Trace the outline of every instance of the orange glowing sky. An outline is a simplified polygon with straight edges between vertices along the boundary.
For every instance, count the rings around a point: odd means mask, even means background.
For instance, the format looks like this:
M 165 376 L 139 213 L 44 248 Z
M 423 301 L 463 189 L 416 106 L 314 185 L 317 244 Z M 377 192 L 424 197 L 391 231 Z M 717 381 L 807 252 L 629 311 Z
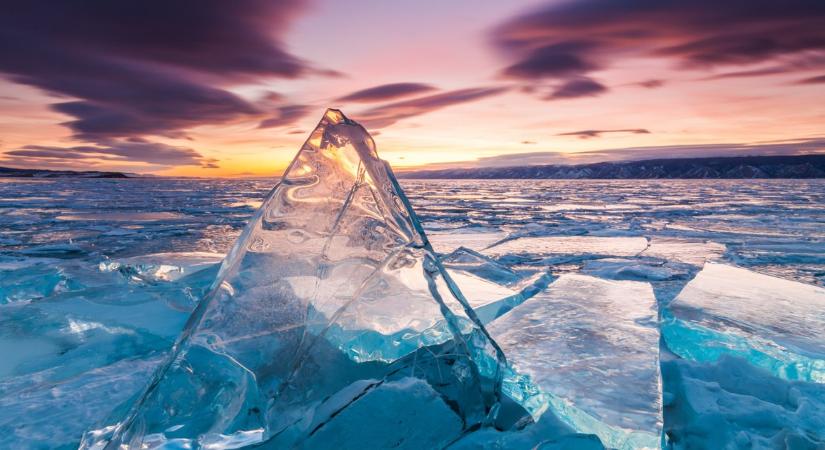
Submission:
M 822 2 L 792 0 L 778 10 L 774 2 L 758 0 L 743 6 L 706 0 L 658 2 L 558 1 L 347 1 L 224 2 L 208 0 L 194 16 L 177 2 L 152 2 L 130 7 L 88 5 L 93 14 L 67 10 L 45 14 L 41 9 L 18 6 L 0 22 L 0 40 L 16 43 L 0 51 L 0 114 L 0 166 L 111 170 L 178 176 L 269 176 L 283 170 L 328 106 L 339 108 L 374 132 L 380 155 L 398 168 L 591 162 L 605 160 L 741 154 L 825 153 L 825 7 Z

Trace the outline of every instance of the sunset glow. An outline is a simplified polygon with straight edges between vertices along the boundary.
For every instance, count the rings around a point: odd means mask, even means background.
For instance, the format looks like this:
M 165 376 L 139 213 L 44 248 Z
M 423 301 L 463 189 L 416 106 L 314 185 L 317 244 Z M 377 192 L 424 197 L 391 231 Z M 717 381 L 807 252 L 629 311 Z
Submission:
M 230 16 L 222 11 L 220 2 L 202 2 L 195 17 L 185 10 L 165 11 L 162 3 L 92 8 L 93 15 L 65 6 L 45 14 L 34 6 L 17 5 L 0 20 L 2 40 L 15 43 L 0 50 L 0 165 L 12 167 L 111 170 L 178 176 L 218 177 L 271 176 L 282 172 L 327 107 L 339 108 L 374 132 L 381 156 L 398 168 L 519 164 L 530 153 L 529 164 L 586 162 L 678 156 L 825 153 L 825 32 L 822 2 L 792 1 L 780 7 L 766 1 L 721 6 L 707 2 L 672 2 L 665 10 L 652 1 L 629 4 L 592 0 L 572 2 L 437 2 L 344 2 L 290 0 L 286 2 L 242 2 Z M 149 20 L 157 39 L 138 38 Z

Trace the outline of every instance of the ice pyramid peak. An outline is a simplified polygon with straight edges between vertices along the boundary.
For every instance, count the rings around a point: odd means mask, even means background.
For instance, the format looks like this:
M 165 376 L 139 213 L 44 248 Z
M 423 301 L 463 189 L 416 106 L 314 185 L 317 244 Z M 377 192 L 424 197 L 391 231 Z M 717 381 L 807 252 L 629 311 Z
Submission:
M 82 447 L 116 449 L 182 447 L 235 448 L 263 443 L 267 448 L 315 446 L 311 437 L 343 425 L 335 421 L 347 420 L 350 426 L 370 427 L 375 418 L 359 415 L 360 403 L 392 398 L 398 405 L 384 405 L 398 417 L 380 432 L 399 438 L 403 448 L 442 448 L 471 428 L 514 423 L 521 411 L 502 408 L 501 381 L 506 365 L 504 357 L 437 258 L 388 163 L 379 159 L 370 133 L 339 111 L 329 108 L 226 257 L 209 293 L 200 301 L 165 362 L 156 373 L 145 391 L 119 419 L 85 435 Z M 430 430 L 414 417 L 420 407 L 446 415 L 439 423 L 452 425 Z M 366 445 L 370 442 L 346 442 L 345 447 Z

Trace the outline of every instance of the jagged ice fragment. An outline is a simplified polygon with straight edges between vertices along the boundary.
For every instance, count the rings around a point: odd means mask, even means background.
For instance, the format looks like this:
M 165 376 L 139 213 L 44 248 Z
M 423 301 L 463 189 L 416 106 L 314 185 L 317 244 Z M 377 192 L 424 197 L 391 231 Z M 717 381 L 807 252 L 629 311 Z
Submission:
M 397 430 L 386 426 L 378 442 L 397 442 L 402 449 L 445 444 L 444 436 L 459 436 L 468 429 L 497 425 L 504 428 L 518 421 L 522 411 L 509 402 L 504 408 L 500 388 L 506 361 L 436 257 L 388 164 L 378 159 L 372 139 L 365 129 L 336 110 L 328 110 L 227 256 L 210 291 L 197 306 L 166 361 L 123 417 L 85 435 L 82 448 L 233 448 L 260 443 L 268 448 L 313 447 L 314 438 L 343 423 L 370 426 L 374 418 L 356 412 L 372 402 L 409 402 L 422 407 L 395 408 Z M 426 409 L 439 417 L 442 429 L 436 439 L 426 430 L 411 431 L 415 426 L 430 427 L 405 415 L 420 414 L 425 405 L 441 405 Z M 409 441 L 391 439 L 392 435 L 412 437 Z M 354 443 L 341 442 L 339 448 L 351 447 Z

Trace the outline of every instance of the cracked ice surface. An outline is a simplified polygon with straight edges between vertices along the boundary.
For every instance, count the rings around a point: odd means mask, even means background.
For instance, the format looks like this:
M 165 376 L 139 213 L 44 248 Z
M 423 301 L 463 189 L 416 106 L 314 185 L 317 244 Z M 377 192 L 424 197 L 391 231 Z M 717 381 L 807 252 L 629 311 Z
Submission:
M 609 281 L 582 275 L 568 274 L 560 277 L 544 292 L 538 294 L 488 325 L 489 332 L 502 348 L 515 369 L 530 376 L 546 395 L 546 407 L 576 431 L 596 434 L 607 447 L 623 449 L 658 448 L 662 424 L 659 367 L 659 335 L 656 316 L 656 300 L 649 284 L 631 281 Z M 543 411 L 532 411 L 536 415 Z
M 126 276 L 129 271 L 101 272 L 98 264 L 142 260 L 151 265 L 185 267 L 187 253 L 227 252 L 277 180 L 271 179 L 0 179 L 0 431 L 0 449 L 77 448 L 83 430 L 113 410 L 111 424 L 123 417 L 117 404 L 141 390 L 182 329 L 194 305 L 215 279 L 216 265 L 172 280 Z M 646 237 L 652 247 L 638 255 L 613 255 L 609 247 L 598 254 L 581 254 L 576 246 L 541 249 L 549 252 L 481 259 L 459 251 L 443 259 L 449 273 L 462 272 L 517 292 L 535 275 L 546 271 L 553 275 L 576 272 L 607 279 L 650 282 L 662 306 L 666 305 L 699 270 L 704 259 L 717 260 L 713 247 L 726 250 L 718 259 L 763 274 L 807 284 L 825 286 L 825 180 L 401 180 L 426 230 L 446 236 L 470 231 L 505 236 Z M 717 361 L 696 362 L 666 352 L 662 355 L 665 433 L 673 450 L 702 448 L 819 449 L 825 440 L 825 384 L 779 378 L 734 353 L 722 354 Z M 387 411 L 397 393 L 410 388 L 405 404 L 419 412 L 432 406 L 431 417 L 417 416 L 446 436 L 453 436 L 456 412 L 447 413 L 423 386 L 403 372 L 396 379 L 375 385 L 377 378 L 361 378 L 333 394 L 306 425 L 316 427 L 315 417 L 327 417 L 352 402 L 312 436 L 320 436 L 346 423 L 357 423 L 358 411 Z M 545 414 L 537 424 L 505 432 L 489 427 L 463 434 L 449 449 L 603 448 L 594 435 L 572 434 L 570 427 Z M 411 418 L 396 416 L 411 439 L 389 433 L 368 437 L 382 443 L 428 443 L 426 429 L 413 429 Z M 766 332 L 751 325 L 746 338 L 735 342 L 746 350 L 758 342 L 774 342 Z M 241 445 L 264 435 L 259 427 L 214 445 Z M 457 283 L 470 303 L 488 304 L 489 298 L 474 294 L 470 284 Z M 649 255 L 662 240 L 688 243 Z M 474 239 L 466 244 L 484 254 L 486 243 Z M 386 421 L 363 430 L 372 434 L 389 428 Z M 730 342 L 725 334 L 713 337 L 716 342 Z
M 502 356 L 428 245 L 421 228 L 388 165 L 377 158 L 373 141 L 362 127 L 333 109 L 327 112 L 227 256 L 210 291 L 198 305 L 168 358 L 149 386 L 115 427 L 103 427 L 87 434 L 81 447 L 96 448 L 118 445 L 156 447 L 249 445 L 263 442 L 273 447 L 312 446 L 312 437 L 343 421 L 356 421 L 348 426 L 369 426 L 376 419 L 350 412 L 368 404 L 406 396 L 397 386 L 409 386 L 408 401 L 435 415 L 443 411 L 442 426 L 451 429 L 433 441 L 425 435 L 403 444 L 409 448 L 435 443 L 472 427 L 485 426 L 497 417 Z M 413 423 L 421 411 L 415 408 L 397 410 L 393 423 Z M 389 439 L 407 434 L 407 429 L 385 429 Z
M 709 263 L 687 285 L 670 305 L 671 316 L 662 330 L 670 349 L 681 356 L 699 361 L 715 361 L 724 354 L 739 356 L 786 379 L 825 382 L 825 289 L 819 287 L 782 279 L 723 264 Z

